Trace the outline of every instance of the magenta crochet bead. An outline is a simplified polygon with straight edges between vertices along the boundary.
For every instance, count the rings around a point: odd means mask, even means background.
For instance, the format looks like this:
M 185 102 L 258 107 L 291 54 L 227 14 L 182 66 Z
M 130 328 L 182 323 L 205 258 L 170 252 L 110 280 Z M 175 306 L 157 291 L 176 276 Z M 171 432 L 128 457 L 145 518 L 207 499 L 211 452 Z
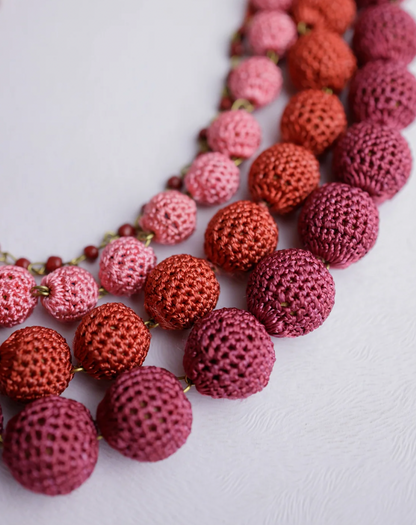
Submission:
M 335 302 L 335 285 L 331 275 L 322 262 L 308 251 L 296 249 L 278 251 L 262 260 L 251 275 L 247 288 L 247 302 L 249 311 L 263 324 L 270 335 L 277 337 L 296 337 L 306 335 L 321 326 L 330 314 Z
M 149 203 L 145 205 L 142 217 L 139 222 L 141 228 L 154 234 L 154 241 L 161 244 L 168 245 L 174 245 L 182 242 L 191 236 L 196 227 L 196 215 L 197 211 L 195 202 L 189 197 L 175 190 L 160 193 L 151 199 Z
M 215 121 L 210 126 L 207 131 L 208 144 L 213 151 L 219 152 L 231 157 L 247 159 L 253 155 L 259 147 L 261 142 L 261 128 L 257 121 L 251 114 L 244 110 L 239 110 L 235 111 L 229 111 L 221 113 Z
M 379 229 L 379 215 L 378 210 L 370 196 L 360 189 L 341 183 L 331 183 L 323 186 L 310 195 L 301 212 L 298 225 L 299 233 L 305 247 L 316 256 L 321 258 L 335 268 L 345 268 L 364 257 L 376 243 Z
M 26 269 L 15 266 L 0 266 L 0 327 L 12 327 L 24 322 L 32 313 L 37 303 L 37 298 L 31 293 L 31 289 L 36 285 L 34 278 Z
M 254 56 L 242 62 L 231 72 L 228 82 L 228 86 L 234 99 L 244 99 L 250 101 L 255 107 L 261 107 L 271 103 L 280 94 L 283 83 L 283 79 L 281 71 L 272 60 L 267 57 L 261 56 Z
M 151 366 L 138 368 L 125 373 L 118 377 L 116 381 L 107 391 L 97 410 L 97 422 L 104 438 L 111 446 L 125 456 L 141 462 L 153 462 L 165 459 L 173 454 L 184 445 L 191 431 L 192 421 L 192 409 L 180 383 L 172 373 L 160 368 Z
M 152 248 L 145 245 L 133 237 L 122 237 L 113 241 L 103 250 L 100 261 L 99 278 L 104 289 L 113 295 L 118 296 L 130 296 L 139 293 L 144 286 L 147 276 L 156 265 L 157 261 L 156 257 Z
M 363 122 L 352 126 L 340 140 L 334 152 L 333 165 L 333 171 L 339 180 L 368 192 L 377 205 L 393 197 L 406 183 L 410 175 L 412 167 L 412 157 L 410 149 L 406 141 L 398 131 L 367 122 Z
M 270 10 L 289 11 L 292 5 L 293 0 L 250 0 L 253 7 L 259 10 Z
M 200 393 L 215 398 L 244 399 L 260 391 L 267 386 L 275 361 L 274 346 L 264 327 L 250 313 L 234 308 L 225 308 L 212 312 L 200 320 L 194 327 L 187 341 L 183 362 L 186 375 L 192 382 Z
M 295 23 L 289 15 L 280 11 L 259 11 L 253 18 L 249 27 L 248 34 L 248 41 L 254 55 L 264 55 L 271 51 L 276 53 L 281 59 L 297 40 L 297 29 Z
M 233 161 L 223 154 L 216 152 L 210 152 L 201 155 L 195 159 L 187 173 L 185 179 L 185 185 L 187 190 L 194 200 L 199 203 L 205 205 L 214 205 L 224 203 L 231 199 L 238 189 L 240 181 L 240 174 L 239 170 Z
M 64 266 L 45 276 L 41 281 L 41 285 L 49 288 L 49 296 L 41 296 L 41 303 L 51 316 L 62 322 L 72 322 L 80 320 L 82 317 L 96 306 L 98 300 L 99 288 L 92 275 L 84 269 L 76 266 Z
M 355 120 L 359 122 L 369 120 L 375 123 L 392 127 L 396 129 L 406 128 L 416 118 L 416 79 L 406 68 L 404 64 L 392 62 L 376 61 L 367 63 L 362 69 L 358 71 L 351 84 L 349 100 Z
M 88 410 L 81 404 L 75 401 L 59 397 L 50 397 L 30 403 L 20 413 L 10 420 L 5 431 L 3 459 L 15 479 L 26 488 L 34 492 L 51 496 L 63 495 L 72 492 L 85 482 L 93 472 L 98 456 L 98 438 L 94 423 Z

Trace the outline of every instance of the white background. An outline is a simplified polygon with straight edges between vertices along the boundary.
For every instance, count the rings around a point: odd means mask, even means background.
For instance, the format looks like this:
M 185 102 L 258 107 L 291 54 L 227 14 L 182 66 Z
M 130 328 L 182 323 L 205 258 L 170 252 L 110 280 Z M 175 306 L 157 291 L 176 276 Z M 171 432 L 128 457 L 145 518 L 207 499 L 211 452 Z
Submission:
M 190 392 L 194 413 L 193 431 L 187 445 L 171 458 L 159 464 L 138 464 L 126 459 L 101 442 L 99 462 L 91 479 L 71 496 L 51 499 L 22 490 L 1 463 L 0 472 L 0 519 L 3 524 L 93 524 L 300 525 L 411 525 L 416 521 L 416 369 L 415 334 L 416 292 L 415 214 L 416 180 L 413 176 L 405 190 L 392 201 L 381 205 L 381 231 L 376 247 L 364 260 L 346 270 L 332 271 L 337 285 L 337 304 L 325 325 L 310 335 L 294 340 L 276 340 L 277 361 L 268 389 L 244 402 L 215 401 Z M 0 13 L 0 202 L 1 248 L 34 261 L 56 253 L 67 260 L 79 254 L 85 244 L 98 243 L 103 233 L 133 219 L 143 203 L 163 188 L 165 180 L 190 161 L 195 150 L 194 136 L 213 116 L 227 68 L 228 37 L 241 22 L 245 0 L 4 0 Z M 180 374 L 186 334 L 155 331 L 147 364 L 157 364 Z M 93 412 L 107 387 L 79 373 L 64 395 L 85 403 Z M 155 247 L 159 260 L 175 252 L 202 256 L 203 231 L 214 209 L 199 209 L 197 231 L 190 241 L 173 248 Z M 264 132 L 263 149 L 279 140 L 278 123 L 289 94 L 286 90 L 278 102 L 258 113 Z M 245 282 L 221 276 L 222 291 L 219 306 L 245 307 Z M 299 246 L 296 231 L 296 216 L 278 220 L 281 233 L 280 248 Z M 57 329 L 72 342 L 74 327 L 57 325 L 39 309 L 26 325 L 43 324 Z M 20 407 L 1 399 L 6 419 Z M 416 126 L 408 128 L 404 133 L 415 149 Z M 144 316 L 141 297 L 126 302 Z M 245 165 L 239 198 L 247 197 Z M 416 15 L 416 0 L 404 4 Z M 0 330 L 1 343 L 13 330 Z M 330 170 L 324 169 L 323 180 L 330 180 Z

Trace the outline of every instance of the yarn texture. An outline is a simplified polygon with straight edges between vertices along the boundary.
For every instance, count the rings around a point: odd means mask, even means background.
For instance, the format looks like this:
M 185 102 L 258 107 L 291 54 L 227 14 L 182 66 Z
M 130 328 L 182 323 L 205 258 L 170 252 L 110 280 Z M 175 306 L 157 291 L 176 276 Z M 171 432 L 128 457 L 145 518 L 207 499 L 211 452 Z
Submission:
M 33 277 L 26 269 L 15 266 L 8 265 L 6 266 L 0 266 L 0 327 L 11 327 L 23 323 L 32 313 L 37 303 L 37 298 L 31 292 L 32 288 L 37 285 Z
M 287 11 L 291 8 L 293 0 L 250 0 L 253 7 L 259 10 L 272 10 Z
M 292 11 L 296 24 L 303 23 L 310 29 L 325 29 L 342 35 L 353 23 L 356 13 L 356 5 L 354 0 L 294 0 Z
M 251 49 L 255 55 L 265 55 L 270 51 L 275 52 L 281 59 L 286 53 L 293 46 L 297 38 L 297 33 L 296 26 L 291 17 L 284 12 L 277 10 L 261 11 L 254 16 L 248 29 L 248 41 Z

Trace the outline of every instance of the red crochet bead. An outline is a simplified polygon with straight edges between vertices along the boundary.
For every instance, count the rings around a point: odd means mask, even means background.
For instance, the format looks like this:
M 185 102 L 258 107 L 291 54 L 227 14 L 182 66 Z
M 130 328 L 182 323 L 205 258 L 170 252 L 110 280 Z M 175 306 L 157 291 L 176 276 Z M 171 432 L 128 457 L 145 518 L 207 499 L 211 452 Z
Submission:
M 215 307 L 219 298 L 220 288 L 214 273 L 206 261 L 187 255 L 175 255 L 164 260 L 149 274 L 145 287 L 145 308 L 150 317 L 164 329 L 181 330 L 189 328 L 200 318 L 212 311 Z
M 52 272 L 62 267 L 63 263 L 62 258 L 56 256 L 53 256 L 49 257 L 45 265 L 45 270 L 47 274 Z
M 250 47 L 255 55 L 264 55 L 271 51 L 276 53 L 281 59 L 293 45 L 297 38 L 297 33 L 296 26 L 290 16 L 283 12 L 276 10 L 267 10 L 258 12 L 251 21 L 248 32 L 248 40 Z
M 406 183 L 410 175 L 412 167 L 412 157 L 410 149 L 406 141 L 398 131 L 367 122 L 363 122 L 352 126 L 340 140 L 334 152 L 333 165 L 334 174 L 343 182 L 362 189 L 370 194 L 377 205 L 393 197 Z
M 179 450 L 186 442 L 191 432 L 192 422 L 192 412 L 191 405 L 184 393 L 181 385 L 174 375 L 166 370 L 152 366 L 134 369 L 121 375 L 106 393 L 97 410 L 97 422 L 104 438 L 112 447 L 128 458 L 143 462 L 156 462 L 167 458 Z
M 32 288 L 36 286 L 36 282 L 31 274 L 24 268 L 9 265 L 7 266 L 0 266 L 0 327 L 11 327 L 23 323 L 32 313 L 37 303 L 37 298 L 31 292 Z
M 147 355 L 150 346 L 151 334 L 141 318 L 136 315 L 134 311 L 121 303 L 107 303 L 96 308 L 84 317 L 76 332 L 74 342 L 74 355 L 86 372 L 96 379 L 113 379 L 123 372 L 142 365 Z
M 249 311 L 263 324 L 270 335 L 277 337 L 296 337 L 305 335 L 321 326 L 330 314 L 335 302 L 335 286 L 332 276 L 322 263 L 308 251 L 296 249 L 278 251 L 262 260 L 250 277 L 247 289 L 247 302 Z
M 354 0 L 294 0 L 292 11 L 296 24 L 304 23 L 308 28 L 319 29 L 326 29 L 336 33 L 343 34 L 353 23 L 356 13 L 356 5 Z
M 343 106 L 337 96 L 318 90 L 307 90 L 294 95 L 290 100 L 284 111 L 281 123 L 282 140 L 303 146 L 312 151 L 315 155 L 319 155 L 331 147 L 338 138 L 347 128 L 347 120 Z
M 319 163 L 311 152 L 302 147 L 289 143 L 275 145 L 265 151 L 254 161 L 249 174 L 249 187 L 253 200 L 257 202 L 265 201 L 271 212 L 283 215 L 292 211 L 296 208 L 318 187 L 320 178 Z
M 48 396 L 61 394 L 67 387 L 73 376 L 70 349 L 64 338 L 54 330 L 37 326 L 20 329 L 14 332 L 0 347 L 0 391 L 14 400 L 28 401 Z
M 96 260 L 99 256 L 99 252 L 98 248 L 92 245 L 91 245 L 84 248 L 84 254 L 87 259 L 87 260 L 91 262 Z
M 135 237 L 136 235 L 136 231 L 135 227 L 130 224 L 125 224 L 121 226 L 120 226 L 118 230 L 118 235 L 121 237 Z
M 377 207 L 367 193 L 358 188 L 354 188 L 346 184 L 335 183 L 325 185 L 314 192 L 307 200 L 300 215 L 298 227 L 300 236 L 304 246 L 316 256 L 321 258 L 332 266 L 338 268 L 345 268 L 364 257 L 376 243 L 379 229 L 379 215 Z
M 24 487 L 36 493 L 52 496 L 69 494 L 83 484 L 91 476 L 98 458 L 98 436 L 90 413 L 83 405 L 75 401 L 58 397 L 51 397 L 36 401 L 28 405 L 8 423 L 4 438 L 3 460 L 10 470 L 14 478 Z
M 289 11 L 292 5 L 292 0 L 251 0 L 251 5 L 255 8 L 259 10 L 272 10 Z
M 266 207 L 249 201 L 238 201 L 218 211 L 211 220 L 206 231 L 204 248 L 208 260 L 218 267 L 228 272 L 249 271 L 265 256 L 273 252 L 276 248 L 278 240 L 278 228 Z
M 30 265 L 30 261 L 28 259 L 24 258 L 20 258 L 15 262 L 15 266 L 22 267 L 20 268 L 28 269 Z

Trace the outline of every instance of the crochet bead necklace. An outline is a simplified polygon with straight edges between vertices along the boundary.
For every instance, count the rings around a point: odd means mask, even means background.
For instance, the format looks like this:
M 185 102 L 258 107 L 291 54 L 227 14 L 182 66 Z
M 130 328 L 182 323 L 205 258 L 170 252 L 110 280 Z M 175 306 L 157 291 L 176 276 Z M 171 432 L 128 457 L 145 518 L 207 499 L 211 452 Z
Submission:
M 77 365 L 72 364 L 71 349 L 63 337 L 53 330 L 38 326 L 19 329 L 0 345 L 0 393 L 28 404 L 4 426 L 0 408 L 0 439 L 4 461 L 17 481 L 34 492 L 49 495 L 64 495 L 76 489 L 90 477 L 97 461 L 100 437 L 121 454 L 138 461 L 155 462 L 169 457 L 185 444 L 192 428 L 192 409 L 186 394 L 193 385 L 200 394 L 215 398 L 244 399 L 266 388 L 276 359 L 272 337 L 301 337 L 320 327 L 330 314 L 335 302 L 335 283 L 328 268 L 345 268 L 363 258 L 376 243 L 379 226 L 378 204 L 393 197 L 406 184 L 412 168 L 411 150 L 399 132 L 416 118 L 416 80 L 405 67 L 416 55 L 416 22 L 403 10 L 382 0 L 360 0 L 357 7 L 368 7 L 359 13 L 353 43 L 354 54 L 341 37 L 357 17 L 354 0 L 250 0 L 242 27 L 233 36 L 230 48 L 232 67 L 219 103 L 219 115 L 198 135 L 199 151 L 192 163 L 167 181 L 167 189 L 145 204 L 135 224 L 124 224 L 115 232 L 107 233 L 99 246 L 87 246 L 81 255 L 65 264 L 60 257 L 51 256 L 42 264 L 0 253 L 0 327 L 13 327 L 26 321 L 39 301 L 49 314 L 61 322 L 78 322 L 72 347 Z M 222 208 L 211 219 L 204 235 L 205 260 L 185 254 L 172 256 L 158 264 L 151 243 L 177 245 L 194 233 L 198 206 L 225 204 L 233 198 L 240 184 L 239 164 L 255 155 L 261 143 L 261 129 L 251 112 L 272 102 L 280 93 L 284 81 L 278 62 L 286 59 L 290 77 L 299 92 L 290 99 L 281 121 L 281 141 L 260 154 L 251 164 L 248 183 L 252 201 L 236 201 Z M 163 368 L 143 365 L 151 345 L 151 328 L 167 330 L 191 329 L 183 355 L 184 376 L 178 378 Z M 113 380 L 98 408 L 95 420 L 82 404 L 59 396 L 79 370 L 98 380 Z M 219 271 L 227 273 L 251 272 L 247 287 L 247 311 L 231 308 L 215 309 L 221 290 L 215 274 Z M 280 233 L 273 216 L 290 214 L 301 207 L 297 229 L 305 249 L 276 250 Z M 127 298 L 142 291 L 149 320 L 144 321 L 122 302 L 97 305 L 98 299 L 106 294 Z M 320 187 L 319 156 L 333 147 L 334 182 Z M 349 101 L 355 122 L 348 130 L 344 107 L 337 96 L 351 80 Z M 100 285 L 79 263 L 98 260 Z

